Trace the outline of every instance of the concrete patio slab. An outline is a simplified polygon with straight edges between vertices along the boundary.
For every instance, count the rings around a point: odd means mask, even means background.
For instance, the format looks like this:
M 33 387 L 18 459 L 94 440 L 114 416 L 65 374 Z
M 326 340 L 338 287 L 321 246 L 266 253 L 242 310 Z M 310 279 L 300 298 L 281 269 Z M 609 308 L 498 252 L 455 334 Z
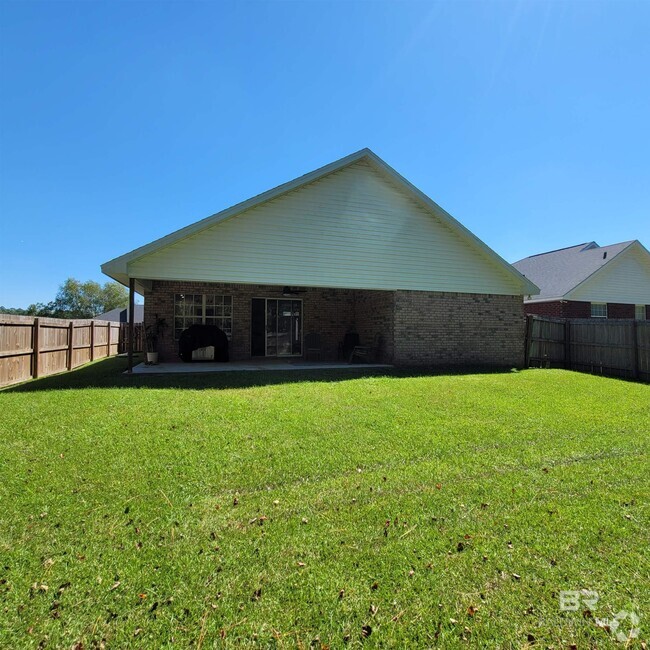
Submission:
M 161 363 L 154 365 L 139 364 L 133 368 L 133 374 L 184 374 L 251 371 L 327 370 L 338 369 L 361 370 L 383 368 L 393 368 L 391 364 L 353 364 L 338 362 L 278 361 L 252 361 L 223 363 L 205 362 L 183 363 Z

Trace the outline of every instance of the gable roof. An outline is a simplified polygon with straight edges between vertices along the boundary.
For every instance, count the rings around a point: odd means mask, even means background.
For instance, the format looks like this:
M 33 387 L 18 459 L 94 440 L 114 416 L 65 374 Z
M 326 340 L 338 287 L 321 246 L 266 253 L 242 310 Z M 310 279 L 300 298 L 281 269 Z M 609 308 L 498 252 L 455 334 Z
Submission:
M 146 256 L 176 244 L 218 224 L 222 223 L 243 213 L 324 178 L 362 161 L 368 164 L 407 195 L 412 200 L 431 213 L 464 241 L 495 264 L 519 287 L 522 294 L 536 293 L 538 289 L 529 279 L 523 277 L 518 271 L 448 213 L 398 173 L 369 149 L 365 148 L 288 182 L 187 226 L 103 264 L 101 268 L 105 274 L 127 286 L 129 278 L 129 265 Z
M 562 299 L 574 289 L 608 264 L 619 255 L 633 245 L 639 243 L 636 239 L 606 246 L 600 246 L 595 242 L 590 242 L 534 255 L 515 262 L 513 266 L 521 273 L 535 283 L 540 289 L 539 295 L 534 295 L 533 301 L 545 301 Z
M 116 308 L 102 314 L 94 316 L 93 320 L 117 322 L 128 322 L 129 307 L 124 308 Z M 135 304 L 134 313 L 134 323 L 140 323 L 144 321 L 144 304 Z

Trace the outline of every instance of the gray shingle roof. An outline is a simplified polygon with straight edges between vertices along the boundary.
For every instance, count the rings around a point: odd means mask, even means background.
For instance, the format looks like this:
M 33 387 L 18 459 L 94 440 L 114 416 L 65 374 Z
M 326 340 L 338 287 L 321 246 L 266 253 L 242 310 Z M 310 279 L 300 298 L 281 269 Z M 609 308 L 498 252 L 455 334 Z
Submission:
M 95 316 L 93 320 L 99 320 L 117 322 L 128 322 L 128 308 L 117 308 L 100 315 Z M 134 311 L 134 322 L 137 323 L 143 322 L 144 318 L 144 305 L 136 303 Z
M 570 247 L 539 254 L 525 258 L 513 264 L 516 269 L 540 288 L 540 294 L 533 296 L 533 300 L 552 299 L 559 299 L 563 297 L 570 291 L 600 268 L 611 261 L 618 254 L 631 245 L 634 241 L 629 241 L 600 247 L 594 242 L 585 243 Z

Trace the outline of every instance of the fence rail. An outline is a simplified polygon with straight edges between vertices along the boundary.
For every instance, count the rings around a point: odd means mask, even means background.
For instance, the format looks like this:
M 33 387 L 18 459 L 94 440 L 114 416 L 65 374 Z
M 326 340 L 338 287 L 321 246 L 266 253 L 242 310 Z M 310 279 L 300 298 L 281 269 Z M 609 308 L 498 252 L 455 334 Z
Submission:
M 120 343 L 120 323 L 106 321 L 74 320 L 0 314 L 0 387 L 73 369 L 90 361 L 118 354 Z
M 650 321 L 578 319 L 565 319 L 536 316 L 528 316 L 526 335 L 526 366 L 558 367 L 599 374 L 631 378 L 650 382 Z

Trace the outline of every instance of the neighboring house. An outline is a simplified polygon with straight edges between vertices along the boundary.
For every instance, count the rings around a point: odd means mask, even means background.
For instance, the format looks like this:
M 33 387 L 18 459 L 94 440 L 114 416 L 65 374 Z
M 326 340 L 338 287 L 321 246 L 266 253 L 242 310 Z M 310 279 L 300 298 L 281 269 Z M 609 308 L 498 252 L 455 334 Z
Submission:
M 567 318 L 577 318 L 650 319 L 650 253 L 639 241 L 635 240 L 602 247 L 592 242 L 531 256 L 514 263 L 513 266 L 541 288 L 538 295 L 528 295 L 524 301 L 526 313 Z
M 367 148 L 184 228 L 104 264 L 101 271 L 145 296 L 145 322 L 150 325 L 158 316 L 170 324 L 158 346 L 161 360 L 178 361 L 177 342 L 180 333 L 192 323 L 217 324 L 230 338 L 231 359 L 302 356 L 304 337 L 319 338 L 322 360 L 337 360 L 346 331 L 357 331 L 363 344 L 379 348 L 379 359 L 397 364 L 490 364 L 520 366 L 523 362 L 523 296 L 539 290 L 469 231 Z
M 116 322 L 128 322 L 128 308 L 116 308 L 105 313 L 94 317 L 93 320 L 98 320 Z M 144 320 L 144 305 L 140 304 L 136 304 L 134 308 L 134 323 L 142 323 Z

